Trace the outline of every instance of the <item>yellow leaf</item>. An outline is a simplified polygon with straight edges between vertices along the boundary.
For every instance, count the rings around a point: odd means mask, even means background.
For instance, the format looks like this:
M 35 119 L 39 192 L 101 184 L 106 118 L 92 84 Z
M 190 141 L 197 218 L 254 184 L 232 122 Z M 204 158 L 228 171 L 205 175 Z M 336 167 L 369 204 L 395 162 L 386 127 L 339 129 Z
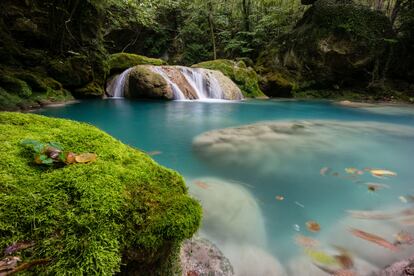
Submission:
M 97 157 L 97 155 L 93 153 L 81 153 L 83 154 L 76 155 L 75 158 L 76 162 L 79 163 L 87 163 L 96 161 Z

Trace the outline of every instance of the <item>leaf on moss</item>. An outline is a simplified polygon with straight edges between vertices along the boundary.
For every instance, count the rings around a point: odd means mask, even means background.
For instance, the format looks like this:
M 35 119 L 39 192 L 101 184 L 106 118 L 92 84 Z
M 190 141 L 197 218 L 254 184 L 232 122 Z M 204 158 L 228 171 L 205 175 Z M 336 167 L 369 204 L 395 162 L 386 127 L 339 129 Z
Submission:
M 76 162 L 79 163 L 88 163 L 96 161 L 97 157 L 97 155 L 93 153 L 81 153 L 83 154 L 76 155 L 75 158 Z

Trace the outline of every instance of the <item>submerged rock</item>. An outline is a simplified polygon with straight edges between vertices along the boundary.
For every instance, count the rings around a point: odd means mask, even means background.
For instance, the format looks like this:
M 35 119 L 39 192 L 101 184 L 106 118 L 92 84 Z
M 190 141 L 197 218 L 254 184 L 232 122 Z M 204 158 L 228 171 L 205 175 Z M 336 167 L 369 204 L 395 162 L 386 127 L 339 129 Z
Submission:
M 365 139 L 354 139 L 363 133 L 371 133 L 381 135 L 388 134 L 398 136 L 414 137 L 414 128 L 383 123 L 349 122 L 313 120 L 310 121 L 271 121 L 231 128 L 215 130 L 204 133 L 194 138 L 193 143 L 193 151 L 212 165 L 220 167 L 226 166 L 230 169 L 234 167 L 239 167 L 253 169 L 266 173 L 272 173 L 275 169 L 282 170 L 290 168 L 289 160 L 296 160 L 299 155 L 301 162 L 306 165 L 315 161 L 315 156 L 323 154 L 327 156 L 335 154 L 346 156 L 356 149 L 369 149 L 373 142 Z M 350 142 L 336 143 L 341 140 Z
M 235 274 L 232 266 L 228 259 L 223 254 L 218 247 L 208 240 L 197 237 L 193 237 L 193 238 L 185 241 L 182 246 L 180 256 L 182 272 L 182 276 L 197 275 L 231 276 Z
M 227 242 L 241 243 L 240 242 L 262 246 L 266 244 L 266 235 L 264 218 L 257 202 L 254 197 L 242 184 L 215 178 L 202 178 L 193 181 L 189 188 L 190 193 L 200 201 L 204 211 L 202 232 L 208 235 L 213 242 L 221 245 Z

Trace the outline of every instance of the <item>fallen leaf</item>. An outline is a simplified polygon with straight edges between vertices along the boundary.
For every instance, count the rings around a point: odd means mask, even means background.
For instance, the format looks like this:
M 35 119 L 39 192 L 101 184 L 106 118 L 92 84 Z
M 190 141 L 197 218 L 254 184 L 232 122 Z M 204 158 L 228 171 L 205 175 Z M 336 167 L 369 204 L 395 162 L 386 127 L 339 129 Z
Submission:
M 151 151 L 146 153 L 149 154 L 147 155 L 154 156 L 159 155 L 163 153 L 160 151 Z
M 338 263 L 336 259 L 334 257 L 327 254 L 321 251 L 314 250 L 314 249 L 307 248 L 306 247 L 305 252 L 311 259 L 314 263 L 319 264 L 326 266 L 328 266 L 337 265 Z
M 392 251 L 397 251 L 398 249 L 395 245 L 389 242 L 383 238 L 379 236 L 360 230 L 359 229 L 351 228 L 350 231 L 353 235 L 360 238 L 388 249 Z
M 76 155 L 75 158 L 76 162 L 79 163 L 87 163 L 96 161 L 97 157 L 97 155 L 93 153 L 81 153 L 83 154 Z
M 320 225 L 317 222 L 313 221 L 308 221 L 307 223 L 306 221 L 306 226 L 309 231 L 312 232 L 319 232 L 321 229 Z
M 392 214 L 382 212 L 378 211 L 367 211 L 351 210 L 346 211 L 351 215 L 351 217 L 359 219 L 364 219 L 383 220 L 388 220 L 394 218 L 394 215 Z
M 331 169 L 328 167 L 323 167 L 320 171 L 320 175 L 324 176 L 328 173 L 329 173 Z
M 284 196 L 279 195 L 275 197 L 277 199 L 275 200 L 282 201 L 285 199 Z
M 414 243 L 414 236 L 409 233 L 404 231 L 400 231 L 395 237 L 396 237 L 396 242 L 393 244 L 398 245 L 410 245 Z
M 77 162 L 76 159 L 76 154 L 72 152 L 68 152 L 67 154 L 66 152 L 64 159 L 66 164 L 73 164 Z
M 345 168 L 345 172 L 349 174 L 353 174 L 351 175 L 357 174 L 359 170 L 356 168 Z
M 209 188 L 209 185 L 206 183 L 202 181 L 200 181 L 198 180 L 193 182 L 199 187 L 206 190 L 207 189 Z
M 319 247 L 320 245 L 319 241 L 316 240 L 312 238 L 304 236 L 305 235 L 299 235 L 299 234 L 295 236 L 295 240 L 296 244 L 302 247 L 307 248 L 312 248 Z
M 373 177 L 381 178 L 393 176 L 397 176 L 398 175 L 394 172 L 388 170 L 376 169 L 371 169 L 370 171 Z
M 390 187 L 390 186 L 383 184 L 378 183 L 374 183 L 368 182 L 370 183 L 365 183 L 365 185 L 367 185 L 369 191 L 375 192 L 379 190 L 387 188 L 388 190 Z

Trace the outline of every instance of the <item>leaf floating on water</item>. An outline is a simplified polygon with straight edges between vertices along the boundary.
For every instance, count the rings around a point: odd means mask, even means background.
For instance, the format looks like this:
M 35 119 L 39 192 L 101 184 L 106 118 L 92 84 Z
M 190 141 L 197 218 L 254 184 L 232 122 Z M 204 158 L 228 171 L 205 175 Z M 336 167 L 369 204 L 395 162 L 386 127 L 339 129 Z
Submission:
M 339 246 L 334 246 L 338 251 L 340 254 L 334 256 L 343 269 L 350 269 L 354 267 L 354 262 L 352 257 L 348 250 L 345 249 Z
M 383 238 L 379 236 L 360 230 L 359 229 L 351 228 L 350 231 L 353 235 L 360 238 L 365 240 L 383 247 L 388 249 L 392 251 L 397 251 L 398 249 L 395 245 L 389 242 Z
M 320 231 L 321 229 L 320 225 L 317 222 L 313 221 L 310 221 L 306 222 L 306 224 L 307 229 L 311 232 L 314 232 L 315 233 Z
M 359 219 L 363 219 L 382 220 L 388 220 L 394 218 L 394 215 L 382 212 L 376 211 L 367 211 L 351 210 L 346 211 L 351 215 L 351 217 Z
M 373 176 L 378 178 L 382 178 L 394 176 L 398 176 L 397 175 L 396 173 L 389 170 L 375 169 L 371 169 L 370 172 L 372 175 Z
M 278 195 L 275 197 L 277 199 L 275 200 L 282 201 L 285 199 L 284 196 Z
M 162 154 L 162 152 L 160 151 L 151 151 L 146 153 L 151 156 L 156 156 Z
M 297 201 L 293 202 L 298 206 L 302 208 L 306 207 L 305 206 Z
M 390 187 L 390 186 L 383 184 L 378 183 L 374 183 L 368 182 L 370 183 L 365 183 L 367 186 L 369 191 L 375 192 L 379 190 L 387 188 L 388 190 Z
M 345 168 L 345 172 L 349 174 L 353 175 L 357 174 L 359 170 L 356 168 Z
M 296 244 L 302 247 L 307 248 L 315 248 L 320 246 L 320 242 L 312 238 L 304 236 L 305 235 L 297 235 L 296 234 L 295 239 Z
M 203 189 L 205 190 L 209 188 L 209 185 L 206 183 L 202 181 L 197 180 L 193 182 L 195 183 L 195 184 L 202 189 Z
M 396 240 L 394 244 L 395 245 L 410 245 L 414 244 L 414 237 L 410 233 L 403 231 L 401 231 L 395 236 Z
M 326 266 L 338 265 L 336 258 L 325 253 L 325 252 L 315 250 L 313 249 L 307 248 L 306 247 L 305 252 L 311 259 L 314 263 L 319 264 Z
M 81 153 L 83 154 L 76 155 L 75 158 L 76 162 L 79 163 L 88 163 L 96 161 L 97 157 L 97 155 L 93 153 Z
M 402 203 L 406 203 L 404 204 L 408 203 L 408 200 L 403 196 L 399 196 L 399 199 Z
M 324 167 L 320 169 L 320 175 L 325 176 L 329 173 L 331 169 L 328 167 Z

